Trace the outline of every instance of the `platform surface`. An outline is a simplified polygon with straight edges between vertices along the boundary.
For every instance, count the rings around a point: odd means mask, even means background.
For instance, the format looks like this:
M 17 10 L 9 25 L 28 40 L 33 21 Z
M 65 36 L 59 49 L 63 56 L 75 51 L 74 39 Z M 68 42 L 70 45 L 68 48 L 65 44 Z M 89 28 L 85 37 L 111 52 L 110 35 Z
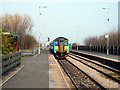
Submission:
M 24 66 L 25 67 L 21 70 L 14 76 L 8 81 L 4 84 L 2 88 L 48 88 L 49 86 L 49 75 L 48 70 L 49 72 L 48 56 L 48 52 L 47 50 L 43 50 L 41 54 L 39 55 L 26 57 L 22 58 L 22 63 Z
M 62 69 L 59 64 L 57 60 L 56 60 L 52 54 L 49 54 L 49 88 L 69 88 L 69 84 L 68 84 L 64 75 L 62 71 Z
M 72 50 L 70 51 L 74 51 L 86 53 L 98 56 L 105 58 L 103 57 L 108 58 L 118 60 L 120 59 L 119 56 L 115 55 L 108 55 L 104 53 L 100 53 L 87 51 L 80 50 L 76 51 L 78 50 Z

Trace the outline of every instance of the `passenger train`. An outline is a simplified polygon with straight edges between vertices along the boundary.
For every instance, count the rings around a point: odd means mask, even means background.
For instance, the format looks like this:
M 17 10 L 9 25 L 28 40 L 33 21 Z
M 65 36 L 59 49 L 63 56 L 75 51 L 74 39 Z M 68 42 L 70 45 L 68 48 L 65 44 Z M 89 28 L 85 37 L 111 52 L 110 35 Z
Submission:
M 57 58 L 66 58 L 64 57 L 68 56 L 69 50 L 69 42 L 67 38 L 61 37 L 59 37 L 55 39 L 51 42 L 50 43 L 50 49 L 54 54 Z

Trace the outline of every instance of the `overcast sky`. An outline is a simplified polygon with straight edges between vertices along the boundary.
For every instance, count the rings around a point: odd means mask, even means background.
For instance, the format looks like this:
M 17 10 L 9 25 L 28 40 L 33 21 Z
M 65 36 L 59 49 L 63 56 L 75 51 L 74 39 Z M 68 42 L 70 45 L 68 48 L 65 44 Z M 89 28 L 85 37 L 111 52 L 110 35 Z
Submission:
M 102 9 L 102 7 L 106 7 L 109 8 L 109 14 L 110 20 L 109 29 L 108 31 L 110 31 L 114 28 L 117 28 L 118 26 L 118 0 L 100 0 L 91 0 L 91 2 L 86 0 L 85 1 L 79 0 L 70 0 L 70 2 L 67 1 L 69 0 L 43 0 L 19 0 L 21 1 L 13 0 L 2 0 L 0 4 L 0 15 L 5 15 L 3 14 L 8 13 L 13 15 L 16 13 L 18 13 L 23 16 L 25 15 L 29 15 L 32 19 L 34 23 L 32 34 L 33 35 L 38 39 L 38 35 L 39 36 L 41 32 L 44 35 L 41 37 L 41 41 L 44 42 L 47 40 L 47 37 L 50 37 L 51 41 L 52 40 L 60 36 L 62 36 L 68 38 L 70 42 L 77 42 L 81 44 L 83 44 L 83 41 L 86 37 L 91 36 L 98 36 L 107 32 L 107 20 L 108 13 L 107 9 Z M 39 12 L 39 6 L 47 6 L 47 8 L 41 8 L 40 11 L 42 14 L 40 17 Z M 78 26 L 78 30 L 77 28 L 76 26 Z M 40 24 L 39 22 L 40 20 Z

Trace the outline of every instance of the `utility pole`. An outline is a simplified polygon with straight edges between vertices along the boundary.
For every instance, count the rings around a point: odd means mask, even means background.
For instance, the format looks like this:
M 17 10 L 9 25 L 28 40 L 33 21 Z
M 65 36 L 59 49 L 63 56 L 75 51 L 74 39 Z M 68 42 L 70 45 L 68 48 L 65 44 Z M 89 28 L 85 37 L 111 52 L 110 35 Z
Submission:
M 107 31 L 107 35 L 104 36 L 107 38 L 107 55 L 109 55 L 109 8 L 101 8 L 103 9 L 107 9 L 108 11 L 108 16 L 107 20 L 108 22 Z
M 42 15 L 40 11 L 40 8 L 47 8 L 47 6 L 39 6 L 39 32 L 40 32 L 40 15 Z M 39 55 L 40 53 L 40 36 L 42 36 L 42 33 L 39 37 Z M 40 34 L 40 33 L 39 33 L 39 34 Z
M 78 51 L 78 26 L 74 26 L 76 27 L 76 39 L 77 49 Z

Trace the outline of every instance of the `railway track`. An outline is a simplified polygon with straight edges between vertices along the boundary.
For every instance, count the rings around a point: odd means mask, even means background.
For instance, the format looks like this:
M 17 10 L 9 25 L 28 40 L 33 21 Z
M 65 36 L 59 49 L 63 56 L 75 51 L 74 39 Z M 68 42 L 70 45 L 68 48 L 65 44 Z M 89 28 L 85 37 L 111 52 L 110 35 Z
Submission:
M 119 83 L 120 85 L 120 71 L 110 67 L 102 64 L 96 61 L 91 60 L 81 56 L 73 54 L 74 53 L 70 53 L 69 56 L 69 57 L 82 63 L 95 70 L 101 73 L 107 77 L 108 77 L 113 80 Z
M 85 72 L 78 67 L 67 59 L 63 59 L 65 60 L 58 60 L 59 64 L 61 65 L 63 69 L 69 77 L 73 83 L 76 88 L 77 89 L 84 88 L 88 88 L 97 89 L 95 88 L 100 89 L 106 89 L 104 86 L 90 76 Z

